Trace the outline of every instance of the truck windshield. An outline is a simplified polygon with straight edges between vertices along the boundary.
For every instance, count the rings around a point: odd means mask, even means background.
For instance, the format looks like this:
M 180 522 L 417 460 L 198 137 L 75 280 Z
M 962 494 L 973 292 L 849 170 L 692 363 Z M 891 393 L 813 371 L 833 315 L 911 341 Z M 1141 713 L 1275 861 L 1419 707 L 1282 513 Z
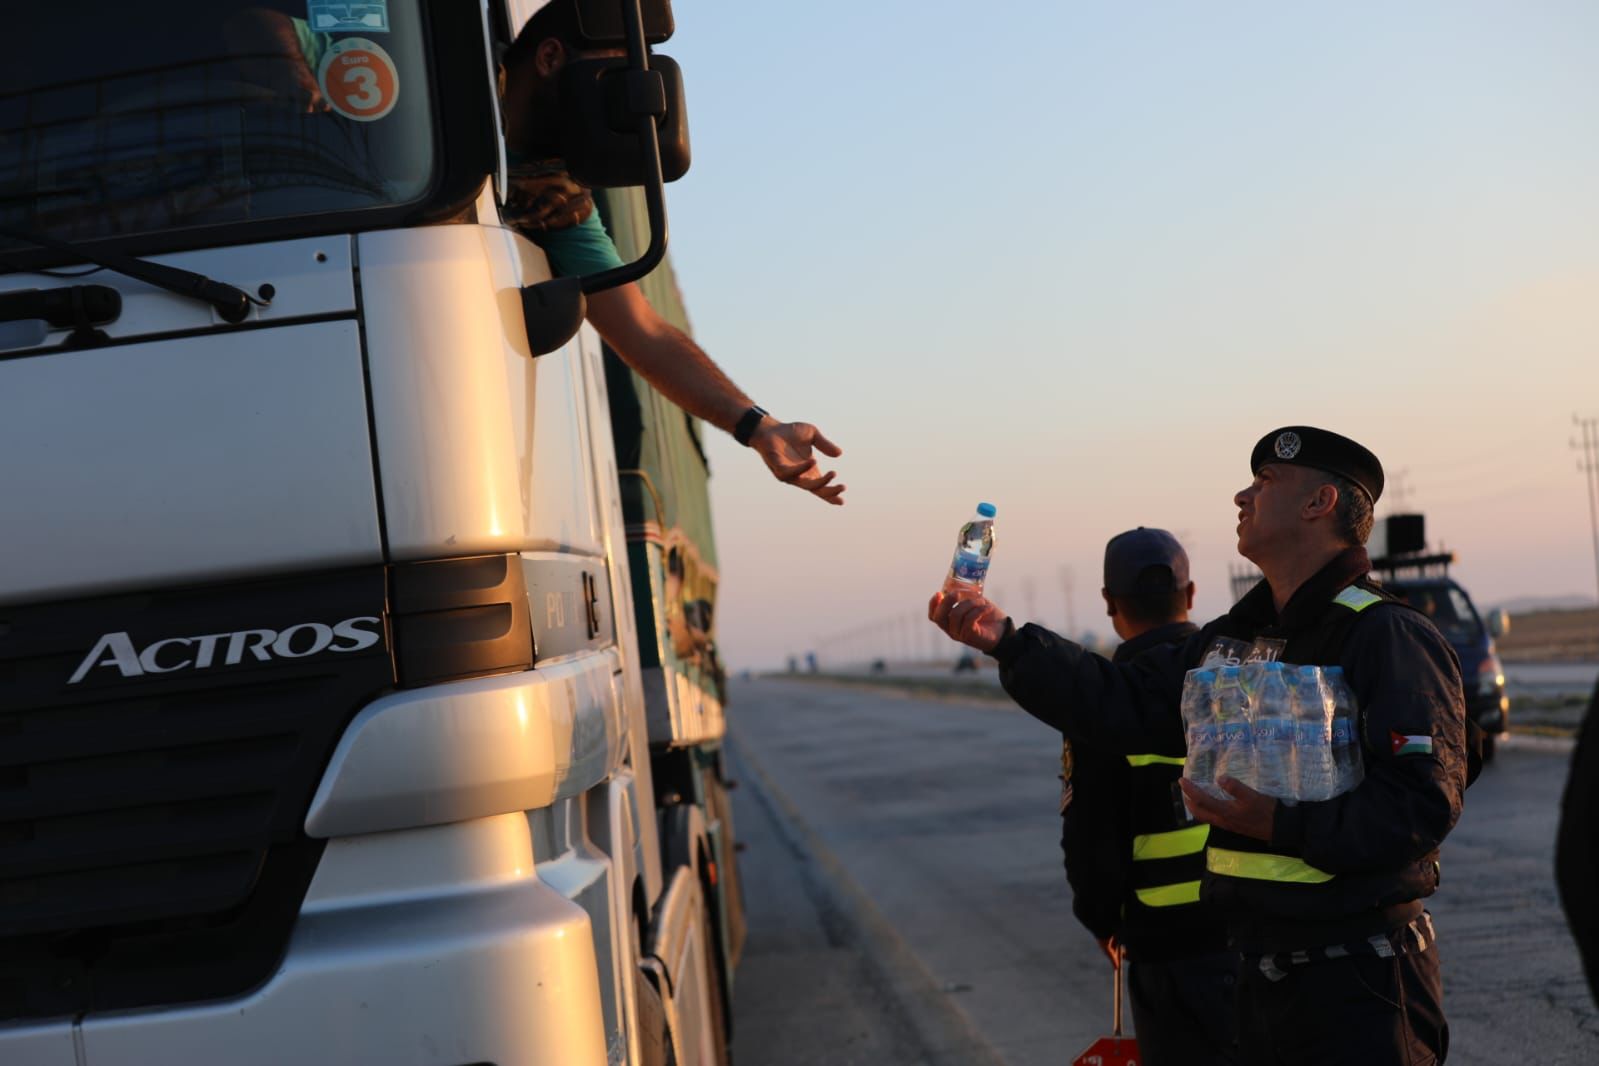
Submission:
M 93 0 L 89 2 L 27 5 L 0 39 L 0 228 L 84 240 L 349 211 L 410 203 L 426 195 L 436 162 L 419 0 L 360 3 L 179 0 L 154 4 Z M 0 250 L 21 246 L 0 234 Z
M 1482 631 L 1481 624 L 1469 600 L 1459 588 L 1448 585 L 1393 586 L 1392 591 L 1429 617 L 1445 638 L 1454 643 L 1470 643 L 1480 638 Z

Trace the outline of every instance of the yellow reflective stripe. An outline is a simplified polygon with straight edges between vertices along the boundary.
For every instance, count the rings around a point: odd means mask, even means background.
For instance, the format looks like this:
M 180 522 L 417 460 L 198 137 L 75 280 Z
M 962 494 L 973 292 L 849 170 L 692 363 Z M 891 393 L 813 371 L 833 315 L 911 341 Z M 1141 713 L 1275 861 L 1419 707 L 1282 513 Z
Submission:
M 1200 882 L 1196 880 L 1149 888 L 1139 888 L 1134 890 L 1139 901 L 1146 906 L 1153 907 L 1173 906 L 1198 902 L 1200 898 Z
M 1181 766 L 1185 765 L 1185 758 L 1181 757 L 1152 754 L 1126 755 L 1129 766 L 1138 767 L 1153 765 L 1168 765 Z
M 1333 601 L 1358 613 L 1371 605 L 1382 602 L 1382 597 L 1354 586 L 1350 586 L 1338 594 Z
M 1238 852 L 1212 846 L 1207 851 L 1206 862 L 1208 871 L 1219 875 L 1249 879 L 1295 883 L 1324 883 L 1333 879 L 1334 875 L 1322 871 L 1297 858 L 1275 854 Z
M 1134 836 L 1133 841 L 1132 857 L 1134 861 L 1161 859 L 1196 854 L 1205 847 L 1210 827 L 1206 823 L 1182 829 Z

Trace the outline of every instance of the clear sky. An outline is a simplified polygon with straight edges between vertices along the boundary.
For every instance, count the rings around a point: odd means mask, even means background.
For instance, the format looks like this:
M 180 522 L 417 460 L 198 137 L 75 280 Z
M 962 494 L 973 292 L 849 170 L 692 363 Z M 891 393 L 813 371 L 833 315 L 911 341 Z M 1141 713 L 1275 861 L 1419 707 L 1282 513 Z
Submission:
M 710 450 L 722 577 L 719 638 L 730 666 L 760 668 L 815 647 L 842 656 L 840 633 L 881 620 L 878 653 L 933 648 L 931 626 L 912 624 L 946 571 L 957 528 L 981 498 L 999 506 L 990 592 L 1013 614 L 1065 627 L 1064 567 L 1073 573 L 1076 626 L 1109 632 L 1098 603 L 1101 552 L 1108 536 L 1136 524 L 1166 526 L 1188 544 L 1203 617 L 1224 611 L 1234 550 L 1232 493 L 1248 481 L 1248 450 L 1267 429 L 1300 421 L 1338 430 L 1374 448 L 1437 540 L 1460 554 L 1456 574 L 1482 606 L 1522 596 L 1595 595 L 1587 499 L 1569 442 L 1573 412 L 1599 413 L 1599 4 L 1580 2 L 1231 3 L 812 0 L 804 4 L 680 0 L 677 36 L 661 49 L 683 64 L 695 162 L 669 193 L 674 257 L 700 342 L 756 400 L 782 418 L 814 421 L 841 444 L 848 505 L 838 510 L 772 482 L 754 456 L 717 434 Z

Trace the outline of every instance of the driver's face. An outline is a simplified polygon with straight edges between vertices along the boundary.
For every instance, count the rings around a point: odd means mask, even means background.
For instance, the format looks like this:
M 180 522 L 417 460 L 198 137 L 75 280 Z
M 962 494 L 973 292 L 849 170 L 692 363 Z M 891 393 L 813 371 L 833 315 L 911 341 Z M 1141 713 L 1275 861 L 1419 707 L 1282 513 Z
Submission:
M 558 38 L 548 38 L 535 48 L 528 59 L 514 68 L 507 68 L 505 81 L 506 117 L 510 139 L 517 149 L 537 155 L 557 153 L 558 116 L 561 108 L 560 73 L 573 60 L 626 56 L 625 48 L 568 49 Z

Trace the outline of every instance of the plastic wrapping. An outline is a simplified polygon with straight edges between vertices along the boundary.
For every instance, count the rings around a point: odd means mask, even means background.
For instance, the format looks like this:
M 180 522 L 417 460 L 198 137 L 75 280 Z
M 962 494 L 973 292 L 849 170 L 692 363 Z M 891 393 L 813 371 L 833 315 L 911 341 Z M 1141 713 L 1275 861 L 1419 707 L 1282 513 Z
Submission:
M 1354 788 L 1364 775 L 1355 719 L 1355 701 L 1340 668 L 1285 664 L 1276 659 L 1281 643 L 1274 649 L 1220 639 L 1206 656 L 1205 664 L 1187 674 L 1180 702 L 1188 745 L 1184 776 L 1218 797 L 1226 796 L 1217 783 L 1223 775 L 1286 802 L 1325 800 Z

